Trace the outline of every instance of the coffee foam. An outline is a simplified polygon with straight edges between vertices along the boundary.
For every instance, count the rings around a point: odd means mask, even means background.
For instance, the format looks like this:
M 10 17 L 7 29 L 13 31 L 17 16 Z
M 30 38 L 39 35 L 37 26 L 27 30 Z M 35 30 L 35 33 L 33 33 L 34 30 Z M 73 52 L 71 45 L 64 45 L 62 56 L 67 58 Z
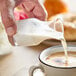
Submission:
M 56 52 L 58 53 L 54 53 L 47 57 L 46 58 L 46 63 L 53 66 L 60 67 L 76 67 L 76 52 L 68 52 L 68 64 L 66 64 L 66 61 L 64 52 Z

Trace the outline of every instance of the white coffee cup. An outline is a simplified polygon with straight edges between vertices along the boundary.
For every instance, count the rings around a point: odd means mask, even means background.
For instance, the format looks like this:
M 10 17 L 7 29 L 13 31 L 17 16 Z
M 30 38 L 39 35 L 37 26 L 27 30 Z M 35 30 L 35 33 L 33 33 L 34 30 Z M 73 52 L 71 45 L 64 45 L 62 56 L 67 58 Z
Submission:
M 62 52 L 63 51 L 63 47 L 61 46 L 53 46 L 55 47 L 51 47 L 47 49 L 43 50 L 43 52 L 41 52 L 40 56 L 39 54 L 39 58 L 40 64 L 37 66 L 35 66 L 31 67 L 30 71 L 29 75 L 30 73 L 30 76 L 33 76 L 35 71 L 38 69 L 39 69 L 43 72 L 45 76 L 76 76 L 76 66 L 72 67 L 59 67 L 50 65 L 45 61 L 45 57 L 47 57 L 47 56 L 56 52 Z M 76 46 L 75 45 L 72 45 L 68 46 L 68 51 L 74 51 L 75 53 L 76 49 Z M 40 76 L 40 75 L 39 74 L 39 76 Z

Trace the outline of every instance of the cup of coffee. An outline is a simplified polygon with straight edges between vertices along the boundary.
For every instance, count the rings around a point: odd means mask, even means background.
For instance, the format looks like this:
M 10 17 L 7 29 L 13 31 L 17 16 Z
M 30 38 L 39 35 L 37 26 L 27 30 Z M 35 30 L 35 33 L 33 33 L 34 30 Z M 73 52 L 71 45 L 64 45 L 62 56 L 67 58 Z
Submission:
M 66 64 L 66 60 L 63 47 L 61 46 L 57 46 L 51 47 L 47 49 L 43 50 L 39 56 L 39 58 L 40 64 L 37 66 L 35 66 L 31 67 L 30 71 L 30 75 L 33 76 L 33 74 L 36 69 L 40 69 L 45 75 L 46 76 L 76 76 L 76 46 L 72 45 L 68 46 L 68 60 Z

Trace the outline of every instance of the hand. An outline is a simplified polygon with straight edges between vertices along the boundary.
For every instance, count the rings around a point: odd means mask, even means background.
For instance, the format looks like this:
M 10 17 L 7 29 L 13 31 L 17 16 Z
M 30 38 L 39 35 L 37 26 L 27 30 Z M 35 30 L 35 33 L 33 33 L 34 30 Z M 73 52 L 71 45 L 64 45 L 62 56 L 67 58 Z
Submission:
M 16 29 L 17 29 L 15 21 L 14 14 L 13 12 L 15 7 L 20 4 L 21 4 L 27 15 L 29 15 L 29 17 L 33 17 L 37 18 L 41 20 L 45 20 L 46 16 L 46 15 L 43 9 L 39 3 L 38 0 L 0 0 L 0 9 L 3 23 L 5 27 L 7 34 L 9 38 L 9 40 L 13 41 L 12 40 L 12 36 L 16 33 Z
M 34 18 L 32 17 L 40 19 L 41 20 L 45 20 L 46 18 L 46 13 L 44 12 L 46 12 L 42 7 L 42 6 L 39 1 L 40 0 L 30 0 L 26 1 L 23 3 L 21 5 L 24 10 L 29 17 L 30 18 Z

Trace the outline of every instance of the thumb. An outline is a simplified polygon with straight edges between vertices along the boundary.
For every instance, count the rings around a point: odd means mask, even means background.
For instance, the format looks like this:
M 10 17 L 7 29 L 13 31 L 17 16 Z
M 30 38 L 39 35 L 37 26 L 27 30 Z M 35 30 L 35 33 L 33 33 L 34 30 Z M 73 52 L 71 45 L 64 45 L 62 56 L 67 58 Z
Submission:
M 13 9 L 10 9 L 10 11 L 6 8 L 5 10 L 1 11 L 2 20 L 6 30 L 8 36 L 13 36 L 16 32 L 16 26 L 14 17 L 13 13 Z
M 5 27 L 6 33 L 7 31 L 8 38 L 11 44 L 14 45 L 13 36 L 16 32 L 16 28 L 17 30 L 14 17 L 13 13 L 13 9 L 9 9 L 8 11 L 7 7 L 4 11 L 4 9 L 1 11 L 2 21 Z

